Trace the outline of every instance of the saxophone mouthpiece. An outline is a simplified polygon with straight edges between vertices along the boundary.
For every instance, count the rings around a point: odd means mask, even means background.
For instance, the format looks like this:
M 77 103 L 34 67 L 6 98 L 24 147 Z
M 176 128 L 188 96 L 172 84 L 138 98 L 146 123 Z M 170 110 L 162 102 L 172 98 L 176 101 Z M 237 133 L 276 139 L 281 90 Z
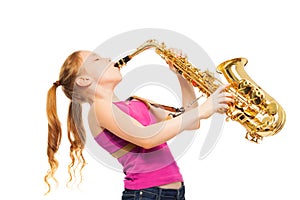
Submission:
M 129 62 L 131 60 L 131 56 L 127 55 L 129 56 L 126 56 L 122 58 L 117 62 L 114 64 L 114 67 L 120 68 L 126 65 L 128 61 Z

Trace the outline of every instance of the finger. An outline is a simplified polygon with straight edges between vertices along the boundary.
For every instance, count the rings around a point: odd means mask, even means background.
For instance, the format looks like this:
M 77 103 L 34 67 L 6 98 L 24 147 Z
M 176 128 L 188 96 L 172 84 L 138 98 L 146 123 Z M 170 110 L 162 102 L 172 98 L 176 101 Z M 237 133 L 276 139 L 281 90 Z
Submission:
M 231 98 L 225 97 L 224 98 L 220 98 L 219 101 L 219 103 L 224 104 L 233 104 L 234 102 L 235 101 Z
M 223 114 L 227 112 L 226 109 L 222 108 L 220 108 L 216 111 L 220 114 Z
M 224 100 L 225 99 L 230 101 L 234 101 L 235 97 L 235 96 L 230 93 L 226 92 L 222 92 L 218 94 L 216 98 L 219 100 Z
M 220 104 L 220 105 L 217 110 L 218 113 L 223 114 L 227 112 L 229 108 L 229 106 L 225 104 Z
M 173 64 L 170 60 L 166 60 L 167 65 L 168 64 L 171 69 L 174 68 Z
M 175 54 L 180 57 L 184 56 L 183 55 L 183 53 L 181 49 L 174 48 L 170 48 L 171 52 Z
M 224 97 L 235 98 L 235 95 L 231 94 L 233 93 L 227 92 L 223 91 L 225 92 L 222 92 L 222 93 Z
M 226 92 L 223 92 L 219 93 L 216 97 L 216 98 L 221 99 L 226 97 L 229 98 L 233 99 L 236 97 L 230 93 Z
M 172 72 L 177 73 L 177 71 L 173 64 L 170 62 L 169 64 L 168 62 L 169 68 Z
M 230 84 L 226 84 L 221 86 L 214 92 L 219 93 L 221 93 L 222 92 L 229 87 L 230 87 Z

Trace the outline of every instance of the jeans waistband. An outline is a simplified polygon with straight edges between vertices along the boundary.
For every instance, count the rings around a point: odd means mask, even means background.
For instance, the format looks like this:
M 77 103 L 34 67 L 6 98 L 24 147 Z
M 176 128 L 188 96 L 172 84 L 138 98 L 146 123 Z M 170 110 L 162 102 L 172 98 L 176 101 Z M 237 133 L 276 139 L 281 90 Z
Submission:
M 155 195 L 159 199 L 165 197 L 172 197 L 175 199 L 184 199 L 185 193 L 185 187 L 183 183 L 182 186 L 178 189 L 168 189 L 157 187 L 145 188 L 147 189 L 133 190 L 125 189 L 125 191 L 124 192 L 129 195 L 130 194 L 135 196 L 136 197 L 140 197 L 144 195 Z

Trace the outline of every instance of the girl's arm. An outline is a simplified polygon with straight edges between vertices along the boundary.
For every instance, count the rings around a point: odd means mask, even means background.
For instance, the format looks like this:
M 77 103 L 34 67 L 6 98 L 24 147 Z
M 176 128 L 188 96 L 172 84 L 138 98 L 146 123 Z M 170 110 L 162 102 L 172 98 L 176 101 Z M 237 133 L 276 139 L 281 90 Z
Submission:
M 101 99 L 94 102 L 93 110 L 94 108 L 95 110 L 98 125 L 108 130 L 113 133 L 119 137 L 132 143 L 147 149 L 154 147 L 163 143 L 169 140 L 178 134 L 187 129 L 202 119 L 206 119 L 216 112 L 220 108 L 228 108 L 227 102 L 232 102 L 230 95 L 223 91 L 226 87 L 221 87 L 212 95 L 208 98 L 206 102 L 201 105 L 191 109 L 187 111 L 178 117 L 163 121 L 147 126 L 142 126 L 139 122 L 122 111 L 116 106 L 110 102 Z
M 189 107 L 186 106 L 190 104 L 197 98 L 195 94 L 194 88 L 188 81 L 184 79 L 181 75 L 177 74 L 178 79 L 180 84 L 182 96 L 182 100 L 183 106 L 186 110 L 186 111 L 190 109 L 195 108 L 198 106 L 198 103 L 196 102 L 192 105 Z M 198 129 L 200 126 L 200 121 L 197 121 L 189 127 L 188 128 L 187 130 L 191 130 Z
M 183 78 L 183 76 L 176 71 L 171 62 L 167 62 L 167 65 L 168 64 L 170 69 L 175 73 L 177 77 L 181 88 L 182 98 L 182 105 L 185 109 L 186 111 L 190 109 L 194 108 L 198 106 L 198 103 L 196 102 L 192 105 L 188 107 L 186 106 L 189 105 L 197 99 L 194 88 L 188 81 Z M 191 130 L 198 129 L 200 125 L 200 123 L 201 122 L 197 121 L 189 127 L 188 128 L 187 130 Z M 173 49 L 174 52 L 178 52 L 177 53 L 180 58 L 182 56 L 182 52 L 176 49 Z

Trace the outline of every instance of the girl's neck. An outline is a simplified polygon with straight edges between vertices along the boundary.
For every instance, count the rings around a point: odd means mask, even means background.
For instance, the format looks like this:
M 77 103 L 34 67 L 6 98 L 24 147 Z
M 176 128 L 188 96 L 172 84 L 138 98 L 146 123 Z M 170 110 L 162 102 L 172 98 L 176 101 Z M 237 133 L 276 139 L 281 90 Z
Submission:
M 119 101 L 119 99 L 116 95 L 112 90 L 107 90 L 103 88 L 99 89 L 96 90 L 93 96 L 94 96 L 93 98 L 94 100 L 92 101 L 98 100 L 102 100 L 106 101 L 111 102 Z

